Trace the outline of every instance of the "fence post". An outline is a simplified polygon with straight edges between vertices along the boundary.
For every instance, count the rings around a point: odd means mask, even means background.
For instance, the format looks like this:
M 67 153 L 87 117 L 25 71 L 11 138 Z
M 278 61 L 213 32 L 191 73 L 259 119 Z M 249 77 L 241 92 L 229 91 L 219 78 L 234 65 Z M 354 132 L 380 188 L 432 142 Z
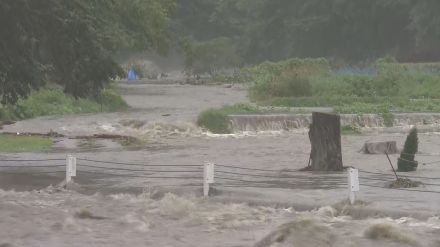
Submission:
M 210 184 L 214 183 L 214 163 L 211 163 L 207 162 L 204 164 L 203 179 L 203 193 L 204 197 L 208 197 L 209 194 Z
M 348 168 L 348 181 L 349 197 L 349 201 L 351 205 L 353 205 L 356 199 L 356 196 L 355 192 L 359 191 L 359 184 L 358 169 L 350 168 Z
M 72 179 L 71 178 L 76 176 L 76 157 L 72 156 L 73 155 L 68 155 L 66 159 L 66 185 L 70 183 Z

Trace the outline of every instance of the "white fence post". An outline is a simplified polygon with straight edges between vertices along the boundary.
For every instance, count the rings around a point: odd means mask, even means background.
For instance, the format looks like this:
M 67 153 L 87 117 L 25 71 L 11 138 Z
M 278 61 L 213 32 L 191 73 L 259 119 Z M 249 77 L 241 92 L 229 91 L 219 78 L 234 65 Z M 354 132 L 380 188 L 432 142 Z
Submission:
M 208 197 L 209 194 L 210 184 L 214 183 L 214 163 L 210 163 L 206 162 L 204 165 L 203 178 L 203 193 L 204 197 Z
M 66 184 L 68 184 L 70 183 L 72 179 L 71 178 L 76 176 L 76 157 L 72 156 L 73 155 L 68 155 L 66 159 Z
M 348 168 L 348 181 L 349 197 L 349 201 L 352 206 L 354 204 L 356 199 L 356 195 L 355 192 L 359 191 L 359 184 L 358 169 L 350 168 Z

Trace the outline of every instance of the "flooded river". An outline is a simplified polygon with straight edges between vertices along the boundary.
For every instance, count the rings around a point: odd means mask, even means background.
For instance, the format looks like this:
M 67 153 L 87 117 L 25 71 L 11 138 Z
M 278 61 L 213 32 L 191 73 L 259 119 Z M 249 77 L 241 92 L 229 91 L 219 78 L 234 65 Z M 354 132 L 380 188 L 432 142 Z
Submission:
M 361 188 L 356 205 L 348 206 L 346 200 L 348 195 L 346 173 L 323 174 L 297 171 L 307 165 L 310 149 L 307 133 L 303 128 L 292 131 L 242 132 L 230 135 L 214 135 L 205 133 L 194 125 L 198 113 L 207 108 L 247 101 L 245 87 L 201 86 L 138 83 L 121 85 L 121 93 L 133 109 L 126 112 L 39 118 L 20 122 L 5 127 L 4 131 L 45 133 L 51 130 L 66 135 L 66 138 L 57 138 L 53 150 L 47 153 L 2 154 L 0 160 L 28 160 L 21 162 L 3 161 L 1 165 L 29 167 L 24 170 L 16 167 L 0 168 L 0 246 L 259 246 L 413 246 L 440 247 L 440 139 L 438 134 L 428 132 L 419 135 L 419 170 L 408 174 L 424 184 L 415 191 L 386 189 L 385 185 L 394 178 L 386 156 L 363 154 L 359 152 L 366 141 L 396 141 L 400 148 L 405 140 L 405 131 L 389 132 L 373 128 L 364 135 L 342 136 L 344 165 L 359 168 Z M 55 186 L 64 179 L 64 160 L 67 154 L 76 155 L 78 173 L 71 190 L 60 189 Z M 216 176 L 211 198 L 201 198 L 202 167 L 207 161 L 216 163 Z M 139 138 L 142 142 L 134 145 L 108 140 L 85 140 L 68 138 L 81 135 L 92 135 L 98 133 L 127 135 Z M 397 155 L 392 155 L 391 159 L 395 164 Z M 42 162 L 34 160 L 52 159 Z M 46 167 L 32 167 L 40 164 Z

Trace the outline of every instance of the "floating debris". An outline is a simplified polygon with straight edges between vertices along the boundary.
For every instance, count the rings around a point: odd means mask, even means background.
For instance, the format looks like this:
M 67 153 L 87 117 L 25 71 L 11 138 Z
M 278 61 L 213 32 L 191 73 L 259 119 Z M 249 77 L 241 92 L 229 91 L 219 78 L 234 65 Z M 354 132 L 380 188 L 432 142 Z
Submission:
M 387 185 L 388 188 L 408 188 L 419 187 L 422 183 L 418 181 L 413 181 L 407 178 L 400 178 L 392 182 Z

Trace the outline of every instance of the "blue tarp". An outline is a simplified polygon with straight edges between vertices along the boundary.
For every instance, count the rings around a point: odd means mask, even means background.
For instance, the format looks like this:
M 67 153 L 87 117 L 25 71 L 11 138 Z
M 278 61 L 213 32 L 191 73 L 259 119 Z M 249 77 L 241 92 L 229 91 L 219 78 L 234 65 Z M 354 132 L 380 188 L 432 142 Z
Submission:
M 136 74 L 134 70 L 133 69 L 129 69 L 128 71 L 128 75 L 127 79 L 130 80 L 136 80 Z

